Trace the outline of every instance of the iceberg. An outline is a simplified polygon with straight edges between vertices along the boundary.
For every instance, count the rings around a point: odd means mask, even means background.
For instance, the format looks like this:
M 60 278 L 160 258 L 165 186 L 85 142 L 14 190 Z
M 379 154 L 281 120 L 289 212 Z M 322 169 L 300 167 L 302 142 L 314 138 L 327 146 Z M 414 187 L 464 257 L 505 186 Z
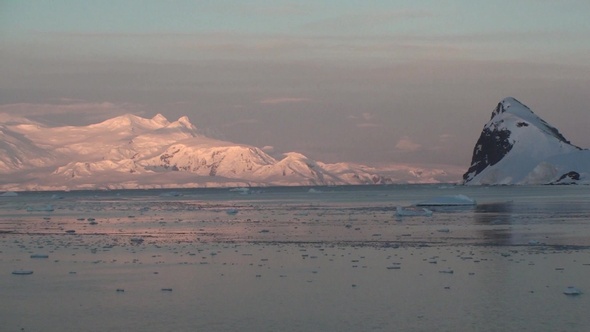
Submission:
M 476 201 L 473 199 L 461 194 L 457 195 L 453 195 L 436 197 L 429 200 L 418 203 L 416 206 L 472 206 L 476 205 Z
M 6 192 L 5 192 L 1 194 L 0 193 L 0 197 L 14 197 L 18 196 L 18 193 L 12 191 L 8 191 Z
M 434 213 L 430 210 L 425 208 L 405 207 L 405 208 L 398 206 L 396 209 L 395 215 L 398 217 L 409 216 L 425 216 L 429 217 Z
M 563 293 L 566 295 L 574 296 L 582 294 L 581 290 L 577 289 L 576 287 L 570 286 L 566 288 Z

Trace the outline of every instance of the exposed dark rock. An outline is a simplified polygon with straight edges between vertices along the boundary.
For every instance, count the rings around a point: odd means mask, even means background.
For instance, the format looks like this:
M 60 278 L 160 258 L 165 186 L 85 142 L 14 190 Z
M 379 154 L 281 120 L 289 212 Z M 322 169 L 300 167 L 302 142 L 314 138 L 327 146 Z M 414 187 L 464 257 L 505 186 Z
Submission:
M 558 180 L 551 183 L 552 184 L 574 184 L 581 179 L 579 172 L 571 171 L 570 172 L 563 174 Z
M 494 165 L 498 162 L 511 150 L 513 145 L 510 141 L 510 136 L 511 132 L 508 130 L 501 130 L 486 128 L 484 128 L 474 148 L 471 166 L 463 176 L 464 181 L 469 181 L 476 175 L 482 172 L 488 166 Z

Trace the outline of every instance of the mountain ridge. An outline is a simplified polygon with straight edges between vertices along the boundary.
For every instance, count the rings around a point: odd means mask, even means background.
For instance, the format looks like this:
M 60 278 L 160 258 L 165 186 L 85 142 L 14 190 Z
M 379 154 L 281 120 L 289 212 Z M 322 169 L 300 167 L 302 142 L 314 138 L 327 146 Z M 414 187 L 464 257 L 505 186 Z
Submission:
M 0 190 L 65 190 L 88 189 L 127 189 L 293 185 L 394 184 L 393 178 L 379 173 L 379 169 L 351 163 L 326 164 L 312 159 L 298 152 L 290 152 L 274 157 L 253 146 L 213 139 L 201 134 L 185 115 L 172 123 L 159 113 L 150 119 L 131 114 L 127 114 L 86 126 L 71 126 L 51 127 L 19 118 L 12 119 L 4 114 L 0 119 L 6 119 L 5 124 L 0 124 L 0 134 L 6 138 L 0 146 L 0 174 L 4 174 L 0 183 Z M 398 170 L 395 181 L 399 183 L 443 182 L 448 174 L 440 170 L 426 170 L 410 167 L 406 170 Z M 429 174 L 423 180 L 421 174 Z

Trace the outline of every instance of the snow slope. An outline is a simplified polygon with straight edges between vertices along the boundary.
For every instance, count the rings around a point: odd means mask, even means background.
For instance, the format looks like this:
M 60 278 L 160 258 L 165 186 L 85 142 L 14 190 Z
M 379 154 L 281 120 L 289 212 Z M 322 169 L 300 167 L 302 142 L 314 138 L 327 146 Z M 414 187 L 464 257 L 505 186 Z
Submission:
M 465 184 L 535 184 L 590 183 L 590 151 L 582 149 L 572 144 L 555 128 L 533 113 L 529 108 L 513 98 L 506 98 L 500 102 L 493 112 L 490 120 L 484 127 L 474 149 L 471 166 L 463 177 Z
M 315 161 L 297 152 L 286 153 L 278 159 L 253 146 L 217 140 L 202 135 L 186 116 L 172 122 L 159 114 L 150 119 L 128 114 L 87 126 L 72 126 L 50 127 L 21 118 L 0 114 L 0 175 L 0 190 L 49 190 L 213 187 L 295 185 L 392 184 L 392 179 L 379 173 L 379 169 L 349 163 L 327 164 Z M 446 180 L 444 172 L 439 170 L 426 171 L 409 167 L 396 175 L 396 182 L 440 182 L 434 174 L 439 174 L 442 181 Z

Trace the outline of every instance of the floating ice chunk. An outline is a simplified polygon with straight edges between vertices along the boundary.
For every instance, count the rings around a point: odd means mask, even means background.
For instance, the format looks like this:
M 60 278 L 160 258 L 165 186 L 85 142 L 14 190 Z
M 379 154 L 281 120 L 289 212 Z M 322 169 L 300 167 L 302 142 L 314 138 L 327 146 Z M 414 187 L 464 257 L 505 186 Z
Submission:
M 30 212 L 50 212 L 54 211 L 54 209 L 52 205 L 49 204 L 44 206 L 27 207 L 27 211 Z
M 29 275 L 33 274 L 33 271 L 31 270 L 16 270 L 12 272 L 12 274 L 17 275 Z
M 322 191 L 312 188 L 311 187 L 308 191 L 308 193 L 314 193 L 312 194 L 322 193 Z
M 580 290 L 573 286 L 570 286 L 566 288 L 563 293 L 566 295 L 574 296 L 583 294 L 582 293 L 581 290 Z
M 0 197 L 14 197 L 18 196 L 18 193 L 10 191 L 6 191 L 8 192 L 5 192 L 1 194 L 0 193 Z
M 232 188 L 228 190 L 231 192 L 237 192 L 241 194 L 249 194 L 251 189 L 243 187 L 239 187 L 237 188 Z
M 64 199 L 64 196 L 55 194 L 54 193 L 51 197 L 51 199 Z
M 39 259 L 44 259 L 49 257 L 49 255 L 45 254 L 34 254 L 30 255 L 30 258 Z
M 173 289 L 171 288 L 162 288 L 161 291 L 170 292 L 172 292 Z
M 132 243 L 138 243 L 136 244 L 143 243 L 144 239 L 140 237 L 134 237 L 130 238 L 130 240 Z
M 238 209 L 233 208 L 229 208 L 231 209 L 226 210 L 226 213 L 229 215 L 235 215 L 239 212 Z
M 183 196 L 183 194 L 179 192 L 175 191 L 170 191 L 172 192 L 168 192 L 162 193 L 158 196 L 163 197 L 176 197 Z
M 446 269 L 448 270 L 440 270 L 439 273 L 453 274 L 455 272 L 451 269 Z
M 424 208 L 405 207 L 405 208 L 399 206 L 396 208 L 396 212 L 395 215 L 399 217 L 406 216 L 428 216 L 428 217 L 432 216 L 433 212 L 431 210 Z
M 417 206 L 471 206 L 476 205 L 476 201 L 473 199 L 461 194 L 457 195 L 443 196 L 433 198 L 429 200 L 418 203 Z

